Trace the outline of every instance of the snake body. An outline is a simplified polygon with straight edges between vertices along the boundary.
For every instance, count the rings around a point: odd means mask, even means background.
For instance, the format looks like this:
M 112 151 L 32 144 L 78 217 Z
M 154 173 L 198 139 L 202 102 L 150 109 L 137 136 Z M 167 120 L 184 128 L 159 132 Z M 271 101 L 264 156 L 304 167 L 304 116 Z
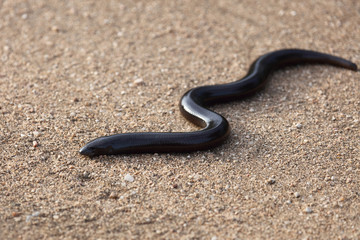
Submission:
M 234 82 L 224 84 L 198 87 L 191 89 L 184 94 L 180 101 L 179 107 L 183 116 L 191 122 L 203 128 L 199 131 L 189 132 L 149 132 L 127 133 L 117 134 L 98 138 L 86 144 L 80 151 L 81 154 L 89 156 L 136 153 L 187 152 L 208 149 L 220 145 L 228 136 L 230 132 L 230 127 L 228 121 L 222 116 L 208 109 L 207 106 L 218 103 L 248 97 L 256 93 L 263 88 L 269 80 L 268 76 L 275 70 L 285 67 L 300 64 L 327 64 L 356 71 L 357 65 L 349 61 L 339 57 L 314 51 L 295 49 L 285 49 L 268 53 L 259 57 L 252 63 L 246 76 Z

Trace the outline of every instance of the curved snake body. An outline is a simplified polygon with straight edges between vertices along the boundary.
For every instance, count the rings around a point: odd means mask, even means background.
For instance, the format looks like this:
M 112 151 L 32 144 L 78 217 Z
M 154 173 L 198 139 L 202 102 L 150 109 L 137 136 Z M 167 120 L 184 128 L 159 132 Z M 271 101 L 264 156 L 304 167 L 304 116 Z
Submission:
M 327 64 L 356 71 L 357 67 L 356 64 L 342 58 L 322 53 L 307 50 L 293 49 L 286 49 L 268 53 L 256 59 L 252 64 L 246 76 L 237 81 L 225 84 L 198 87 L 191 89 L 183 95 L 179 104 L 181 112 L 188 120 L 197 125 L 203 127 L 201 130 L 192 132 L 149 132 L 125 133 L 101 137 L 94 140 L 85 145 L 80 151 L 81 154 L 89 156 L 134 153 L 175 152 L 187 152 L 208 149 L 219 145 L 228 137 L 230 130 L 228 121 L 222 116 L 208 109 L 207 106 L 217 103 L 248 97 L 263 89 L 269 79 L 268 76 L 277 69 L 293 65 L 302 64 Z

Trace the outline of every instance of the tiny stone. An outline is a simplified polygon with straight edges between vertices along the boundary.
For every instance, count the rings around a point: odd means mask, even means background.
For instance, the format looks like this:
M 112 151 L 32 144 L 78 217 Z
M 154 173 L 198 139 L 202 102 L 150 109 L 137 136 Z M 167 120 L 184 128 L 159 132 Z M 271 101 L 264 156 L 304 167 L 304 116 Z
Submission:
M 22 214 L 19 212 L 12 212 L 12 216 L 14 217 L 18 217 Z
M 124 178 L 125 181 L 132 182 L 134 181 L 134 177 L 129 174 L 126 174 Z
M 38 142 L 37 141 L 33 141 L 33 146 L 34 148 L 38 146 Z
M 297 129 L 301 129 L 302 128 L 302 124 L 300 123 L 299 122 L 296 126 Z
M 254 108 L 250 108 L 249 111 L 251 112 L 255 112 L 255 109 Z
M 135 79 L 133 83 L 136 85 L 143 85 L 144 83 L 143 79 L 142 78 L 139 78 Z
M 40 136 L 40 132 L 36 131 L 34 131 L 33 134 L 34 137 L 36 138 Z
M 297 15 L 297 12 L 292 10 L 291 12 L 290 10 L 290 15 L 295 16 Z
M 266 183 L 269 185 L 272 185 L 276 183 L 274 182 L 276 182 L 274 178 L 269 178 L 271 179 L 268 179 Z
M 118 197 L 118 196 L 115 192 L 111 192 L 111 194 L 109 196 L 110 199 L 117 199 Z
M 305 210 L 306 213 L 312 213 L 313 211 L 310 207 L 306 207 Z
M 85 171 L 82 173 L 82 177 L 85 179 L 89 179 L 90 177 L 90 173 L 86 171 Z
M 32 216 L 34 217 L 38 217 L 40 214 L 40 212 L 38 211 L 34 212 L 33 212 Z
M 300 193 L 299 192 L 295 192 L 294 195 L 297 199 L 298 198 L 300 197 Z
M 53 32 L 59 32 L 60 31 L 58 27 L 56 26 L 52 26 L 51 29 Z

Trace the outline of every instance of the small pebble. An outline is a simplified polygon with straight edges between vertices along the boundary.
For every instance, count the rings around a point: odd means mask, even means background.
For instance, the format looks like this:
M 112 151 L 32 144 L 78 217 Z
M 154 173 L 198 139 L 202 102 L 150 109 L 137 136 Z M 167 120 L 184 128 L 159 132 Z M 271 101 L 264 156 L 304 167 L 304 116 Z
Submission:
M 118 195 L 114 192 L 111 192 L 109 196 L 110 199 L 118 199 Z
M 37 217 L 41 214 L 40 213 L 39 211 L 35 211 L 37 212 L 33 212 L 31 215 L 27 215 L 26 218 L 26 222 L 29 222 L 33 217 Z
M 33 141 L 33 146 L 34 148 L 38 146 L 38 142 L 37 141 Z
M 18 217 L 22 214 L 19 212 L 12 212 L 12 216 L 14 217 Z
M 33 212 L 32 216 L 34 217 L 38 217 L 40 214 L 40 212 L 38 211 L 34 212 Z
M 40 132 L 36 131 L 34 131 L 33 134 L 34 137 L 36 138 L 40 136 Z
M 90 172 L 86 171 L 84 171 L 81 176 L 82 176 L 82 178 L 86 179 L 90 179 Z
M 134 181 L 134 177 L 129 174 L 126 174 L 124 178 L 125 181 L 132 182 Z
M 56 26 L 51 26 L 51 31 L 55 32 L 59 32 L 61 30 Z
M 31 215 L 27 215 L 29 216 L 26 216 L 26 222 L 29 222 L 31 220 L 32 216 Z
M 312 213 L 313 211 L 310 207 L 306 207 L 305 210 L 306 213 Z
M 295 11 L 290 11 L 290 15 L 292 16 L 296 16 L 297 14 L 297 12 Z
M 299 122 L 296 126 L 297 129 L 301 129 L 302 128 L 302 124 L 300 123 Z
M 268 185 L 272 185 L 275 184 L 276 180 L 273 178 L 268 179 L 266 182 Z
M 135 79 L 133 83 L 136 85 L 143 85 L 144 83 L 143 79 L 142 78 L 139 78 Z
M 295 192 L 294 195 L 297 199 L 298 198 L 300 197 L 300 193 L 299 192 Z

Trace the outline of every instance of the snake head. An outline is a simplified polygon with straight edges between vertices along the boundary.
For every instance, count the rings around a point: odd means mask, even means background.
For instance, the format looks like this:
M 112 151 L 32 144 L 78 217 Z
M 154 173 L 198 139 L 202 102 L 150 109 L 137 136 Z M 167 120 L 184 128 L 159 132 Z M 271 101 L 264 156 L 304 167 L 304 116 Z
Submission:
M 113 149 L 112 145 L 108 143 L 107 137 L 103 137 L 94 140 L 88 143 L 83 147 L 80 149 L 79 153 L 83 155 L 91 157 L 101 155 L 111 154 L 113 153 Z
M 80 149 L 79 152 L 80 154 L 91 157 L 94 156 L 98 155 L 96 153 L 96 149 L 90 146 L 86 145 Z

